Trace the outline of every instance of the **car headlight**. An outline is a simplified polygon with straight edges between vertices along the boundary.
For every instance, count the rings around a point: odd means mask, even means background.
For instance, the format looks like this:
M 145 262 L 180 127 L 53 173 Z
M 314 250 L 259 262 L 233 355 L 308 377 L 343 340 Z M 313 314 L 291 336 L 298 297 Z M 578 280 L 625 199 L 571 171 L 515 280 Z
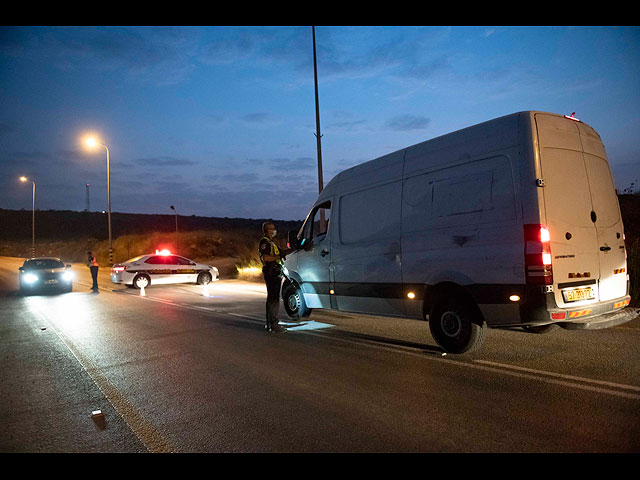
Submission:
M 70 282 L 72 281 L 74 277 L 73 273 L 69 271 L 65 271 L 62 275 L 62 279 L 65 281 Z
M 34 283 L 38 281 L 38 279 L 37 275 L 30 273 L 28 273 L 24 275 L 24 280 L 25 282 L 30 284 Z

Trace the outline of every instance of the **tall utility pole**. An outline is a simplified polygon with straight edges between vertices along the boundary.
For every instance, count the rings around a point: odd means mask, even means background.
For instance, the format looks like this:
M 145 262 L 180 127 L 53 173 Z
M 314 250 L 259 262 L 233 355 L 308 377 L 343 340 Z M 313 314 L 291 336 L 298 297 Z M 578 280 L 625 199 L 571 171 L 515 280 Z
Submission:
M 319 110 L 318 87 L 317 72 L 316 49 L 315 32 L 315 27 L 312 25 L 313 45 L 314 73 L 315 91 L 315 102 L 316 124 L 316 134 L 315 134 L 317 141 L 318 169 L 318 177 L 319 193 L 322 192 L 323 188 L 322 161 L 321 144 L 320 121 Z
M 90 212 L 90 184 L 87 183 L 86 186 L 86 203 L 85 210 L 86 212 Z

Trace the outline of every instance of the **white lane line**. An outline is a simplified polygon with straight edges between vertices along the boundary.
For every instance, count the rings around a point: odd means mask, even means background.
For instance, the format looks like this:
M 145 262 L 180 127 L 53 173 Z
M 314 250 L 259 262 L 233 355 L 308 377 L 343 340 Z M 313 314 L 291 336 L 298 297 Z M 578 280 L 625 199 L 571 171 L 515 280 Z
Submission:
M 430 360 L 443 361 L 454 365 L 497 373 L 524 379 L 540 381 L 583 390 L 633 399 L 640 400 L 640 394 L 616 390 L 613 388 L 640 392 L 640 387 L 556 373 L 481 360 L 474 360 L 473 363 L 462 360 L 457 360 L 452 356 L 443 357 L 439 356 L 426 356 L 424 350 L 416 347 L 404 346 L 389 346 L 376 341 L 363 339 L 342 338 L 338 335 L 328 334 L 310 329 L 304 333 L 352 344 L 359 345 L 367 345 L 371 347 L 387 351 L 417 356 Z M 217 311 L 209 308 L 177 303 L 165 300 L 147 297 L 142 298 L 180 307 L 220 314 L 225 314 L 255 322 L 264 322 L 263 318 L 228 312 Z M 286 326 L 288 330 L 294 331 L 295 327 Z M 334 326 L 329 324 L 321 324 L 329 327 Z M 602 385 L 602 387 L 594 386 L 595 385 Z
M 640 392 L 640 387 L 636 386 L 611 382 L 564 374 L 518 366 L 483 360 L 473 360 L 477 363 L 515 370 L 534 374 L 559 378 L 571 381 L 574 381 L 599 385 L 615 388 Z
M 151 422 L 147 421 L 138 410 L 120 391 L 93 361 L 78 348 L 74 344 L 55 324 L 48 316 L 41 311 L 40 307 L 31 302 L 29 306 L 32 312 L 41 318 L 53 331 L 76 359 L 80 365 L 87 373 L 111 405 L 142 443 L 150 453 L 172 453 L 178 451 Z

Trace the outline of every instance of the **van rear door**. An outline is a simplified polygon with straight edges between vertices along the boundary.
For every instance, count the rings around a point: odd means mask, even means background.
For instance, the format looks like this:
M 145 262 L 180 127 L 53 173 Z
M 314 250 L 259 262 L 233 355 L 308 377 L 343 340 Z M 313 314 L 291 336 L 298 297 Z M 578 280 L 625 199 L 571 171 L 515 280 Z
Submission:
M 626 262 L 622 234 L 622 223 L 617 199 L 604 148 L 597 133 L 589 126 L 571 119 L 547 114 L 536 114 L 542 176 L 545 186 L 543 190 L 546 220 L 550 235 L 555 300 L 559 307 L 573 307 L 621 297 L 626 294 L 626 274 L 613 273 L 624 267 Z
M 617 195 L 604 148 L 598 134 L 588 125 L 578 123 L 586 169 L 588 175 L 599 249 L 598 250 L 600 271 L 599 284 L 599 297 L 600 301 L 612 300 L 623 296 L 627 293 L 626 257 L 624 241 L 624 232 Z

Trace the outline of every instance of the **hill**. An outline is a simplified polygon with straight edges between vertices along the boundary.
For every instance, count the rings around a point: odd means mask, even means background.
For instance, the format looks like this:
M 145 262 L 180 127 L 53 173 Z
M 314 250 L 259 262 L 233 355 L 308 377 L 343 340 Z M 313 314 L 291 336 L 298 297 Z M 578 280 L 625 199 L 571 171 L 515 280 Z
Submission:
M 178 216 L 178 234 L 176 235 L 176 215 L 146 214 L 131 214 L 111 212 L 113 263 L 124 261 L 137 255 L 151 252 L 158 248 L 165 248 L 195 260 L 222 266 L 221 274 L 231 275 L 236 272 L 236 266 L 258 266 L 257 246 L 261 235 L 261 226 L 266 219 L 255 219 L 184 216 Z M 88 249 L 97 255 L 100 265 L 108 265 L 108 228 L 107 215 L 100 212 L 52 211 L 35 211 L 35 232 L 36 254 L 58 256 L 69 262 L 84 262 Z M 32 212 L 28 210 L 12 210 L 0 209 L 0 256 L 31 257 Z M 298 230 L 303 221 L 288 221 L 274 220 L 280 233 L 280 241 L 284 241 L 289 230 Z
M 178 235 L 176 235 L 175 215 L 112 213 L 112 238 L 114 263 L 164 247 L 190 258 L 218 266 L 223 274 L 229 276 L 237 273 L 237 267 L 258 266 L 257 245 L 261 235 L 261 226 L 265 219 L 222 218 L 212 217 L 178 216 Z M 36 211 L 36 254 L 41 255 L 56 255 L 70 262 L 85 262 L 87 249 L 97 254 L 100 265 L 108 265 L 108 230 L 106 213 L 47 210 L 49 211 Z M 632 305 L 640 306 L 640 195 L 620 194 L 619 201 L 624 225 L 631 283 Z M 0 210 L 0 256 L 26 257 L 31 255 L 31 210 Z M 274 220 L 278 227 L 281 242 L 285 241 L 288 230 L 298 230 L 302 221 L 288 221 Z

